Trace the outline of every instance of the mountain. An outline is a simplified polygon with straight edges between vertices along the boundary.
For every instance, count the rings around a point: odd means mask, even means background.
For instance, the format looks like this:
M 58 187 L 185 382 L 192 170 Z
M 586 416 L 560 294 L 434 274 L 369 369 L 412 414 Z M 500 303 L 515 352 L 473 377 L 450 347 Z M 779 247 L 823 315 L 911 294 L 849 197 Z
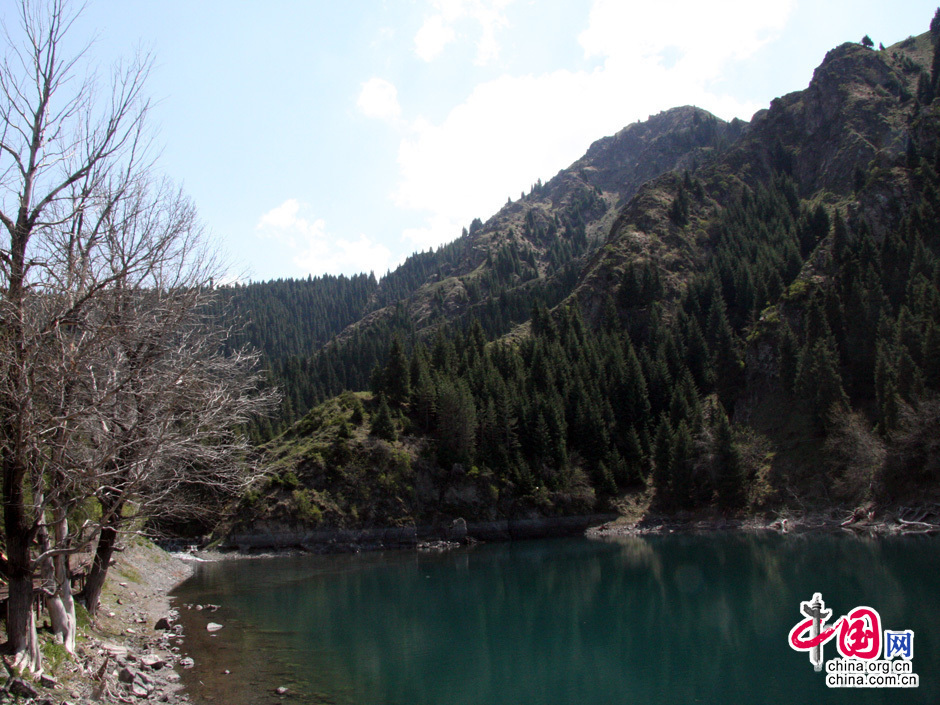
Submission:
M 700 109 L 687 106 L 666 111 L 643 122 L 631 124 L 613 136 L 596 141 L 583 157 L 544 184 L 536 183 L 528 195 L 507 204 L 485 222 L 476 219 L 459 239 L 439 251 L 434 258 L 417 255 L 414 259 L 428 260 L 423 268 L 428 278 L 393 298 L 384 294 L 397 283 L 394 272 L 380 282 L 375 302 L 387 303 L 341 333 L 337 341 L 348 339 L 379 319 L 391 317 L 395 308 L 402 306 L 418 331 L 473 316 L 488 320 L 487 303 L 500 297 L 512 299 L 517 289 L 537 289 L 564 271 L 564 267 L 604 241 L 617 212 L 646 181 L 668 171 L 693 168 L 732 141 L 743 131 L 745 124 L 739 120 L 729 124 Z M 483 327 L 495 333 L 528 319 L 528 308 L 518 316 L 496 319 Z
M 602 245 L 619 210 L 647 180 L 674 169 L 693 169 L 733 142 L 747 127 L 741 120 L 726 123 L 704 110 L 688 106 L 666 111 L 595 142 L 580 159 L 544 184 L 536 183 L 528 195 L 507 204 L 485 222 L 476 218 L 457 240 L 435 250 L 416 254 L 377 282 L 368 275 L 281 280 L 230 287 L 228 303 L 247 323 L 232 344 L 251 343 L 262 351 L 274 382 L 287 392 L 278 418 L 255 430 L 257 438 L 268 438 L 304 414 L 312 405 L 345 389 L 365 389 L 376 364 L 383 363 L 389 340 L 396 335 L 408 340 L 429 337 L 442 326 L 468 327 L 471 320 L 479 321 L 489 338 L 500 336 L 527 322 L 534 306 L 554 307 L 572 292 L 582 266 L 582 258 Z
M 670 210 L 679 196 L 690 197 L 675 173 L 646 183 L 636 198 L 619 213 L 605 248 L 590 261 L 577 287 L 578 303 L 597 317 L 604 297 L 617 290 L 624 264 L 654 260 L 666 264 L 667 282 L 678 285 L 687 278 L 681 272 L 702 270 L 715 233 L 709 231 L 731 198 L 743 188 L 769 184 L 775 173 L 784 173 L 794 180 L 800 200 L 850 208 L 856 221 L 866 220 L 879 238 L 887 228 L 895 227 L 913 199 L 905 169 L 898 169 L 912 140 L 932 140 L 928 135 L 916 135 L 911 129 L 923 106 L 915 97 L 919 79 L 930 67 L 931 43 L 927 34 L 879 52 L 854 44 L 845 44 L 829 52 L 816 71 L 808 88 L 777 99 L 753 117 L 746 134 L 714 161 L 694 173 L 703 190 L 690 199 L 688 222 L 677 222 Z M 892 174 L 879 175 L 879 170 L 893 170 Z M 931 127 L 930 120 L 916 124 Z
M 379 282 L 368 313 L 296 369 L 318 396 L 353 390 L 318 407 L 266 447 L 273 474 L 245 501 L 246 520 L 347 526 L 579 513 L 632 504 L 664 513 L 689 510 L 731 513 L 923 501 L 940 495 L 940 208 L 940 70 L 940 20 L 936 30 L 880 51 L 848 43 L 829 52 L 806 89 L 777 99 L 748 123 L 726 124 L 692 107 L 669 111 L 594 144 L 584 158 L 437 252 L 416 256 L 404 272 Z M 381 293 L 386 282 L 403 295 L 392 304 Z

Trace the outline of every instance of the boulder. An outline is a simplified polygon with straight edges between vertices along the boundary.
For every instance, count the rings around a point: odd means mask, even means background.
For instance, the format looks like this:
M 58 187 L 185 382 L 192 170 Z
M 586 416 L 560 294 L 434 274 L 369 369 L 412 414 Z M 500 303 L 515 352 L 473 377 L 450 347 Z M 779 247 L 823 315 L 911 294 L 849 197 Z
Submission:
M 7 686 L 11 694 L 28 698 L 37 698 L 40 692 L 30 683 L 20 678 L 13 678 L 9 681 Z
M 451 526 L 447 528 L 445 532 L 447 540 L 451 541 L 460 542 L 466 541 L 467 535 L 467 522 L 462 518 L 457 518 L 452 522 Z
M 166 660 L 164 657 L 154 654 L 149 654 L 141 657 L 140 660 L 141 665 L 152 670 L 158 670 L 166 665 Z

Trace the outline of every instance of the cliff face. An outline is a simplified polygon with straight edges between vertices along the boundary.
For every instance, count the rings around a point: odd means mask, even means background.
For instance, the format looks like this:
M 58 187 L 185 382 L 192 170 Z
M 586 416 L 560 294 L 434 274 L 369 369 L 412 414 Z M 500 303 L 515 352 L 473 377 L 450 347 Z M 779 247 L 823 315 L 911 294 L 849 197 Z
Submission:
M 726 128 L 725 135 L 738 138 L 725 149 L 698 163 L 694 158 L 680 163 L 695 175 L 697 193 L 688 206 L 688 215 L 681 223 L 671 216 L 671 209 L 684 184 L 674 171 L 646 181 L 616 215 L 606 244 L 586 264 L 574 295 L 588 316 L 597 321 L 606 297 L 617 293 L 623 273 L 634 262 L 651 262 L 666 274 L 671 297 L 677 296 L 692 273 L 698 272 L 708 262 L 720 213 L 744 188 L 770 184 L 775 173 L 785 173 L 795 181 L 801 200 L 846 208 L 852 222 L 866 221 L 878 238 L 897 225 L 915 201 L 904 159 L 911 144 L 932 154 L 936 139 L 934 106 L 923 106 L 915 99 L 919 74 L 929 71 L 930 40 L 926 34 L 878 52 L 856 44 L 845 44 L 830 51 L 816 71 L 808 88 L 773 100 L 770 107 L 757 113 L 745 130 Z
M 400 298 L 374 311 L 339 335 L 340 343 L 403 310 L 419 330 L 477 313 L 488 300 L 517 291 L 529 300 L 533 291 L 546 285 L 567 287 L 561 294 L 554 294 L 554 303 L 570 291 L 570 286 L 556 283 L 563 269 L 597 248 L 606 238 L 618 211 L 650 179 L 675 169 L 691 169 L 712 159 L 714 154 L 742 134 L 747 124 L 737 120 L 729 124 L 698 108 L 688 106 L 675 108 L 626 127 L 616 134 L 596 141 L 580 159 L 544 184 L 536 184 L 528 195 L 506 205 L 486 221 L 475 221 L 463 236 L 434 255 L 417 255 L 427 260 L 428 276 Z M 382 284 L 375 299 L 382 301 Z

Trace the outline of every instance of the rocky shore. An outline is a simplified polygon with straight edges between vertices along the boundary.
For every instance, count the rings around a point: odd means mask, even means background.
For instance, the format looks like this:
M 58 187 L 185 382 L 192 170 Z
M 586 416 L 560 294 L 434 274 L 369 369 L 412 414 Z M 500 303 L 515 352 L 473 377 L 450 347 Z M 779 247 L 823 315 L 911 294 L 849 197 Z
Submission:
M 0 701 L 13 696 L 18 702 L 48 705 L 79 705 L 154 702 L 176 704 L 191 702 L 181 683 L 180 671 L 193 665 L 181 652 L 183 636 L 169 592 L 193 573 L 195 561 L 282 555 L 285 548 L 296 552 L 362 550 L 374 542 L 377 548 L 389 548 L 388 544 L 420 550 L 446 550 L 485 536 L 490 541 L 579 532 L 598 539 L 680 532 L 763 531 L 794 533 L 821 531 L 845 531 L 874 535 L 940 532 L 940 505 L 930 505 L 884 508 L 871 505 L 850 509 L 782 513 L 773 516 L 736 518 L 699 514 L 623 516 L 615 519 L 599 516 L 571 518 L 565 521 L 469 525 L 460 521 L 436 531 L 416 531 L 404 541 L 377 540 L 373 533 L 345 532 L 313 537 L 270 533 L 240 538 L 242 551 L 200 552 L 194 555 L 167 553 L 149 542 L 134 540 L 119 554 L 101 597 L 101 608 L 93 623 L 79 615 L 79 634 L 75 656 L 70 658 L 40 624 L 45 669 L 42 678 L 33 679 L 9 677 L 0 691 Z
M 756 531 L 772 531 L 780 533 L 833 532 L 841 531 L 881 536 L 907 534 L 940 533 L 940 504 L 924 504 L 912 506 L 879 507 L 873 504 L 852 508 L 832 508 L 825 510 L 780 512 L 773 516 L 728 517 L 714 514 L 684 513 L 661 515 L 648 513 L 638 518 L 621 517 L 613 521 L 588 528 L 585 533 L 588 537 L 597 538 L 624 536 L 667 534 L 679 532 Z
M 192 573 L 192 564 L 145 541 L 133 540 L 118 556 L 101 596 L 101 605 L 97 618 L 91 622 L 81 610 L 75 655 L 70 658 L 61 645 L 55 643 L 40 621 L 40 639 L 43 656 L 43 675 L 37 679 L 9 677 L 3 691 L 4 696 L 14 696 L 17 702 L 50 705 L 118 704 L 149 702 L 176 704 L 190 702 L 181 685 L 178 670 L 186 664 L 180 656 L 181 628 L 175 624 L 175 615 L 168 593 Z

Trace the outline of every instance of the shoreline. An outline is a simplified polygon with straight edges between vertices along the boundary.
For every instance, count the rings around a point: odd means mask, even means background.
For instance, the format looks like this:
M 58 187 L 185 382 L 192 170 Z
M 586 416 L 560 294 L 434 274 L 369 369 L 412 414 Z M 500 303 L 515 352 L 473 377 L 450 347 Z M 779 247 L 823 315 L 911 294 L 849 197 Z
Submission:
M 772 520 L 756 515 L 735 517 L 682 513 L 669 515 L 649 514 L 635 521 L 622 517 L 610 523 L 588 529 L 586 536 L 598 538 L 620 536 L 664 535 L 676 533 L 751 532 L 773 532 L 781 534 L 838 533 L 887 537 L 940 533 L 940 505 L 925 505 L 918 507 L 895 507 L 887 510 L 869 506 L 851 509 L 841 508 L 785 512 Z M 933 521 L 922 521 L 929 518 Z
M 528 524 L 529 531 L 514 533 L 504 530 L 508 521 L 467 523 L 465 529 L 437 526 L 412 529 L 414 540 L 386 542 L 381 540 L 383 532 L 393 532 L 397 537 L 402 528 L 374 529 L 331 529 L 312 532 L 258 532 L 250 541 L 239 543 L 228 536 L 218 547 L 171 554 L 181 560 L 193 563 L 232 560 L 252 560 L 286 556 L 343 554 L 370 551 L 443 551 L 484 543 L 497 543 L 554 537 L 577 536 L 600 539 L 621 536 L 648 536 L 690 533 L 704 534 L 726 532 L 795 534 L 820 533 L 842 533 L 877 537 L 925 535 L 940 533 L 940 505 L 929 504 L 921 507 L 896 507 L 889 510 L 832 508 L 827 510 L 790 511 L 773 518 L 757 515 L 731 517 L 702 513 L 647 514 L 638 519 L 613 514 L 519 520 Z M 905 512 L 918 516 L 928 515 L 936 520 L 931 522 L 905 520 Z M 563 519 L 563 525 L 553 525 L 550 530 L 530 530 L 537 524 L 553 524 Z M 234 538 L 244 539 L 244 533 Z
M 25 702 L 46 703 L 101 703 L 109 705 L 156 701 L 176 705 L 191 702 L 184 688 L 178 671 L 181 667 L 180 647 L 183 637 L 180 627 L 174 628 L 175 614 L 170 593 L 194 573 L 193 563 L 145 541 L 134 538 L 116 555 L 100 598 L 98 614 L 92 622 L 82 607 L 77 605 L 78 629 L 75 654 L 71 658 L 51 638 L 41 620 L 38 625 L 43 661 L 43 675 L 35 680 L 19 679 L 26 689 L 21 692 Z
M 306 529 L 277 525 L 250 532 L 228 534 L 214 549 L 192 552 L 197 561 L 248 558 L 290 554 L 323 554 L 381 550 L 446 550 L 460 545 L 582 535 L 590 537 L 659 535 L 675 533 L 705 533 L 726 531 L 796 533 L 846 531 L 850 533 L 886 536 L 940 533 L 940 504 L 927 504 L 881 508 L 872 505 L 820 509 L 779 511 L 773 516 L 754 514 L 743 516 L 727 516 L 714 513 L 679 512 L 670 514 L 643 512 L 632 517 L 616 513 L 502 520 L 483 522 L 467 522 L 459 518 L 450 523 L 420 526 L 353 529 Z
M 129 546 L 112 567 L 94 628 L 88 630 L 88 642 L 98 647 L 100 657 L 110 657 L 102 678 L 93 685 L 103 691 L 99 702 L 114 704 L 141 701 L 160 701 L 171 705 L 191 702 L 182 683 L 179 670 L 186 665 L 179 652 L 184 638 L 181 627 L 175 624 L 177 616 L 170 593 L 191 576 L 195 570 L 194 562 L 178 554 L 169 553 L 149 542 L 144 546 Z M 113 635 L 106 642 L 102 639 L 108 634 Z M 103 666 L 97 665 L 96 676 Z
M 783 517 L 765 516 L 740 517 L 731 519 L 719 516 L 693 515 L 647 516 L 639 521 L 631 521 L 625 517 L 593 527 L 584 533 L 586 537 L 597 540 L 617 542 L 618 538 L 630 544 L 647 536 L 706 534 L 766 537 L 774 540 L 768 533 L 793 534 L 798 544 L 804 541 L 799 537 L 825 534 L 839 536 L 846 534 L 845 541 L 850 544 L 857 543 L 851 537 L 860 537 L 863 542 L 869 537 L 890 539 L 895 536 L 923 533 L 909 528 L 914 522 L 904 519 L 906 515 L 898 511 L 877 515 L 873 512 L 852 512 L 836 509 L 825 511 L 792 512 Z M 268 550 L 258 553 L 222 552 L 217 550 L 199 551 L 195 554 L 198 560 L 209 562 L 231 560 L 252 560 L 260 558 L 309 554 L 294 547 L 288 547 L 283 551 Z M 278 695 L 274 686 L 283 687 L 289 695 L 293 685 L 286 677 L 260 688 L 255 683 L 252 690 L 257 689 L 258 702 L 276 702 Z M 208 693 L 220 695 L 210 690 L 201 690 L 211 685 L 207 678 L 203 686 L 201 679 L 192 694 L 193 702 L 206 702 L 201 698 Z M 198 662 L 201 651 L 193 648 L 199 646 L 205 649 L 206 638 L 197 644 L 187 638 L 187 647 Z M 224 662 L 213 662 L 213 674 L 224 668 L 238 674 L 241 669 Z M 193 636 L 204 637 L 202 622 L 195 626 L 186 621 L 188 630 L 193 630 Z M 474 546 L 452 542 L 447 548 L 470 550 Z M 201 619 L 213 619 L 211 615 L 203 613 Z M 207 594 L 202 599 L 219 601 Z M 405 554 L 414 553 L 416 548 L 404 550 Z M 235 687 L 226 681 L 224 687 Z M 793 541 L 782 540 L 791 546 Z M 930 533 L 940 530 L 938 525 Z M 224 699 L 224 691 L 218 699 Z M 930 522 L 922 522 L 926 527 Z M 197 671 L 194 676 L 201 677 Z
M 133 542 L 118 556 L 102 595 L 98 619 L 81 628 L 75 657 L 54 667 L 46 660 L 55 682 L 51 687 L 36 683 L 36 700 L 95 702 L 111 705 L 155 701 L 178 705 L 192 702 L 181 680 L 180 671 L 192 664 L 181 654 L 184 638 L 171 593 L 195 572 L 198 563 L 231 560 L 251 560 L 295 554 L 357 552 L 364 550 L 447 550 L 478 543 L 469 530 L 464 536 L 420 541 L 405 547 L 334 541 L 311 549 L 310 545 L 271 545 L 259 551 L 218 550 L 170 553 L 148 542 Z M 755 516 L 742 517 L 684 514 L 665 515 L 647 514 L 638 519 L 622 516 L 583 527 L 578 534 L 596 540 L 689 533 L 703 534 L 725 532 L 799 534 L 823 532 L 878 537 L 919 535 L 940 533 L 940 506 L 927 505 L 915 508 L 899 507 L 888 510 L 843 510 L 791 512 L 776 518 Z M 539 538 L 560 534 L 521 535 L 514 538 L 505 531 L 489 541 L 498 542 Z

